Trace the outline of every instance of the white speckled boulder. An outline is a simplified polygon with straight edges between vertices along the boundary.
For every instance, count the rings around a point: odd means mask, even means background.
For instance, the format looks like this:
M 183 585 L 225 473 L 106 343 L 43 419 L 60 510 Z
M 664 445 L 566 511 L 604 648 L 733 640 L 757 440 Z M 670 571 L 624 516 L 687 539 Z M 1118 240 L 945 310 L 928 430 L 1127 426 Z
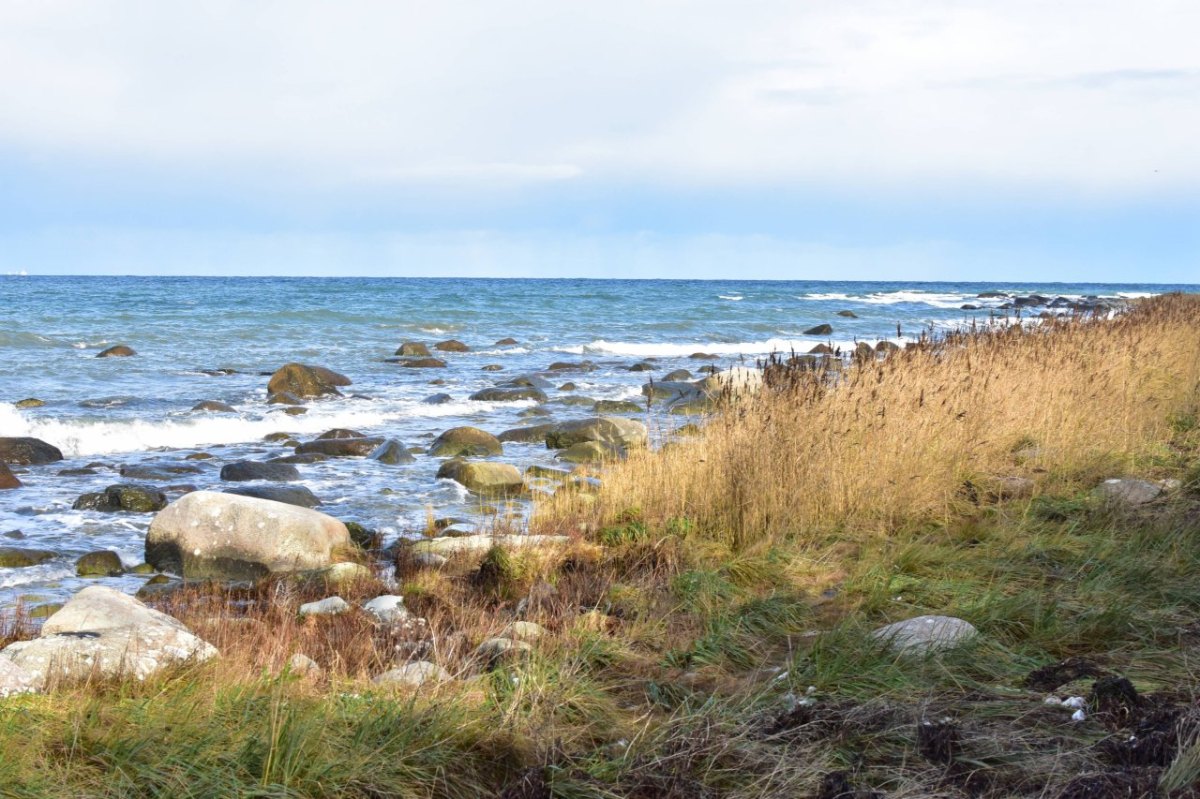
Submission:
M 270 573 L 320 569 L 331 565 L 353 548 L 348 531 L 343 522 L 314 510 L 251 497 L 222 493 L 199 491 L 183 496 L 156 515 L 146 536 L 145 561 L 160 570 L 180 574 L 187 578 L 254 579 Z
M 955 617 L 932 615 L 924 615 L 901 621 L 877 629 L 871 634 L 877 639 L 885 642 L 893 649 L 904 653 L 923 654 L 949 649 L 964 643 L 978 634 L 976 628 L 967 621 Z
M 189 660 L 202 661 L 218 655 L 215 648 L 192 633 L 178 620 L 146 606 L 132 597 L 105 586 L 89 586 L 78 593 L 44 623 L 40 638 L 11 644 L 0 653 L 0 657 L 31 676 L 37 688 L 59 679 L 111 678 L 121 676 L 144 679 L 167 665 Z

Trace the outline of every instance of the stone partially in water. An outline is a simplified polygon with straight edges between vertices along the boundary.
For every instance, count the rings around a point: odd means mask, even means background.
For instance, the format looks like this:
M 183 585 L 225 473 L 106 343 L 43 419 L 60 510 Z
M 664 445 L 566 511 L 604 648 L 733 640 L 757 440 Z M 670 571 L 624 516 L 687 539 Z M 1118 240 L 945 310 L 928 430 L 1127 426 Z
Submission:
M 621 459 L 623 450 L 615 446 L 596 441 L 583 441 L 572 445 L 562 450 L 556 455 L 556 459 L 569 463 L 584 464 L 598 463 Z
M 287 482 L 301 480 L 301 475 L 294 465 L 283 463 L 273 463 L 246 461 L 239 461 L 223 465 L 220 474 L 220 480 L 234 482 L 261 480 L 279 482 Z
M 821 324 L 805 330 L 804 330 L 802 335 L 829 335 L 833 333 L 833 329 L 831 325 L 827 324 Z
M 304 486 L 292 486 L 251 486 L 237 487 L 225 489 L 226 493 L 273 501 L 304 508 L 312 508 L 321 504 L 320 500 L 311 490 Z
M 43 400 L 35 398 L 26 398 L 15 403 L 14 406 L 20 409 L 25 409 L 42 407 L 46 404 Z
M 207 400 L 199 402 L 190 409 L 195 412 L 230 413 L 238 413 L 235 408 L 223 402 L 212 400 Z
M 460 353 L 470 351 L 470 347 L 461 341 L 452 339 L 439 342 L 434 345 L 433 349 L 445 352 L 455 352 Z
M 369 454 L 368 458 L 387 465 L 396 465 L 414 462 L 415 458 L 402 443 L 394 439 L 388 439 L 382 443 Z
M 409 357 L 430 357 L 431 353 L 428 347 L 424 343 L 410 341 L 402 343 L 395 353 L 396 356 Z
M 296 448 L 296 453 L 301 455 L 306 454 L 316 453 L 332 457 L 368 457 L 380 446 L 386 442 L 382 437 L 364 437 L 357 438 L 320 439 L 304 443 Z
M 39 439 L 30 437 L 0 437 L 0 462 L 21 465 L 40 465 L 63 460 L 63 455 L 59 449 Z
M 287 393 L 299 398 L 314 398 L 328 396 L 341 396 L 338 387 L 351 385 L 351 381 L 345 376 L 321 366 L 313 366 L 296 363 L 289 363 L 277 370 L 270 378 L 267 389 L 269 394 L 276 395 Z
M 56 553 L 46 550 L 11 547 L 0 547 L 0 568 L 22 568 L 35 566 L 48 561 L 56 557 Z
M 157 512 L 167 505 L 167 498 L 163 492 L 152 486 L 129 483 L 110 485 L 103 492 L 82 494 L 75 502 L 72 507 L 77 510 L 94 510 L 104 512 L 114 512 L 123 511 L 139 513 Z
M 556 426 L 552 423 L 511 429 L 503 432 L 498 436 L 498 440 L 502 442 L 535 443 L 544 443 L 546 434 Z
M 458 460 L 449 460 L 442 464 L 437 473 L 437 477 L 454 480 L 473 492 L 486 496 L 512 496 L 524 493 L 526 489 L 521 472 L 513 465 L 489 462 L 469 462 Z
M 544 391 L 538 388 L 530 386 L 520 386 L 516 387 L 496 387 L 480 390 L 470 395 L 469 399 L 475 401 L 502 402 L 509 402 L 525 400 L 533 400 L 539 402 L 545 402 L 548 398 Z
M 130 357 L 136 355 L 136 351 L 125 345 L 115 345 L 101 351 L 96 357 L 99 358 L 122 357 Z
M 547 447 L 555 449 L 565 449 L 575 444 L 587 441 L 594 441 L 624 449 L 628 449 L 645 446 L 648 440 L 648 431 L 645 425 L 635 420 L 612 416 L 601 416 L 596 418 L 559 423 L 546 436 Z
M 82 555 L 76 562 L 75 567 L 77 576 L 118 576 L 124 573 L 124 568 L 117 553 L 110 551 L 97 551 Z
M 189 493 L 171 504 L 154 518 L 146 537 L 146 561 L 157 569 L 183 575 L 187 578 L 254 579 L 268 573 L 291 572 L 330 566 L 353 547 L 344 523 L 317 511 L 257 498 L 206 491 Z
M 428 450 L 428 454 L 435 457 L 445 457 L 468 456 L 483 457 L 500 454 L 504 451 L 501 442 L 491 434 L 476 427 L 464 426 L 446 430 L 435 439 Z
M 22 485 L 21 481 L 14 475 L 6 463 L 0 462 L 0 490 L 20 488 Z

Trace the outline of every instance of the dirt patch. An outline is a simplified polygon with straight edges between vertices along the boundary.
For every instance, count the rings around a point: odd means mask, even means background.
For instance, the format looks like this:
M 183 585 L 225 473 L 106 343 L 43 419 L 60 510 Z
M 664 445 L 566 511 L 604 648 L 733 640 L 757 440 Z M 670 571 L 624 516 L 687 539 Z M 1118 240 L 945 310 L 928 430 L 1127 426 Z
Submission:
M 1136 768 L 1104 773 L 1083 775 L 1070 781 L 1058 795 L 1057 799 L 1157 799 L 1162 795 L 1157 787 L 1161 772 L 1157 769 Z
M 1084 658 L 1072 657 L 1057 663 L 1041 667 L 1030 672 L 1025 679 L 1026 686 L 1032 690 L 1043 692 L 1053 691 L 1062 685 L 1084 678 L 1096 678 L 1104 676 L 1104 672 L 1092 661 Z

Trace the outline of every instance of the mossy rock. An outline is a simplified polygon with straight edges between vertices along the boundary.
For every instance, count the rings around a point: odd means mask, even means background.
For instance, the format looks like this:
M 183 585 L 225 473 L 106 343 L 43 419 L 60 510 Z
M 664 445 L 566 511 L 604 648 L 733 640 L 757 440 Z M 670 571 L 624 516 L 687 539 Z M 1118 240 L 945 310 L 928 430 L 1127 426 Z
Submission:
M 522 476 L 517 467 L 507 464 L 488 462 L 470 462 L 456 459 L 445 462 L 436 474 L 438 478 L 452 479 L 474 493 L 486 496 L 509 496 L 522 494 L 527 490 Z
M 569 463 L 599 463 L 619 459 L 621 455 L 621 450 L 614 446 L 595 441 L 584 441 L 572 445 L 556 454 L 557 459 Z
M 504 448 L 498 438 L 487 432 L 475 427 L 464 426 L 447 430 L 438 436 L 430 446 L 428 454 L 435 457 L 446 457 L 469 456 L 482 457 L 501 454 Z
M 75 567 L 77 576 L 118 576 L 124 573 L 124 568 L 118 555 L 111 551 L 95 551 L 81 556 L 76 562 Z
M 593 411 L 598 414 L 617 413 L 639 413 L 645 410 L 643 406 L 631 401 L 617 400 L 600 400 L 594 403 Z
M 271 376 L 267 389 L 269 394 L 275 395 L 287 393 L 299 398 L 311 398 L 342 395 L 338 387 L 351 385 L 351 381 L 345 376 L 320 366 L 312 366 L 296 363 L 289 363 L 280 368 Z
M 15 403 L 15 407 L 22 409 L 26 409 L 42 407 L 46 404 L 43 400 L 35 398 L 26 398 Z
M 402 343 L 400 347 L 396 350 L 395 355 L 405 357 L 430 357 L 431 353 L 428 347 L 423 343 L 410 341 Z
M 56 557 L 57 553 L 47 550 L 10 547 L 0 547 L 0 568 L 23 568 L 35 566 L 46 562 Z

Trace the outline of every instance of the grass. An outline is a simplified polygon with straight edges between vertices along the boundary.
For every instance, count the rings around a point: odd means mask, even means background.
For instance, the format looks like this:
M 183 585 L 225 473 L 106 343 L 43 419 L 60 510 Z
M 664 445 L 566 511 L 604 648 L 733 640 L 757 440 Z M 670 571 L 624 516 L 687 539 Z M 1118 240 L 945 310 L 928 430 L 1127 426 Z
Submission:
M 25 797 L 587 797 L 1079 797 L 1200 795 L 1200 714 L 1196 710 L 1200 634 L 1200 390 L 1200 298 L 1173 296 L 1147 301 L 1117 320 L 1081 320 L 987 333 L 970 331 L 831 374 L 784 363 L 768 364 L 769 386 L 756 396 L 727 397 L 711 422 L 660 453 L 640 453 L 606 470 L 598 494 L 562 493 L 541 505 L 533 529 L 571 535 L 569 547 L 545 552 L 497 550 L 435 570 L 417 569 L 402 552 L 396 566 L 408 607 L 425 622 L 385 630 L 357 611 L 331 618 L 299 619 L 295 607 L 325 591 L 280 580 L 238 591 L 200 585 L 159 602 L 223 652 L 220 660 L 165 672 L 143 683 L 85 683 L 0 702 L 0 796 Z M 961 616 L 982 633 L 973 643 L 931 658 L 896 655 L 869 634 L 881 624 L 927 613 Z M 1124 475 L 1179 480 L 1179 487 L 1144 507 L 1106 506 L 1090 493 L 1100 479 Z M 528 656 L 485 665 L 473 649 L 520 617 L 546 629 Z M 408 692 L 374 686 L 369 678 L 413 657 L 433 659 L 456 677 L 450 683 Z M 1139 699 L 1113 704 L 1097 679 L 1127 678 Z M 322 666 L 318 676 L 291 674 L 285 663 L 300 651 Z M 352 603 L 386 590 L 368 580 L 339 591 Z M 19 615 L 0 624 L 5 641 L 29 634 L 29 620 Z M 1085 696 L 1086 721 L 1044 698 Z

